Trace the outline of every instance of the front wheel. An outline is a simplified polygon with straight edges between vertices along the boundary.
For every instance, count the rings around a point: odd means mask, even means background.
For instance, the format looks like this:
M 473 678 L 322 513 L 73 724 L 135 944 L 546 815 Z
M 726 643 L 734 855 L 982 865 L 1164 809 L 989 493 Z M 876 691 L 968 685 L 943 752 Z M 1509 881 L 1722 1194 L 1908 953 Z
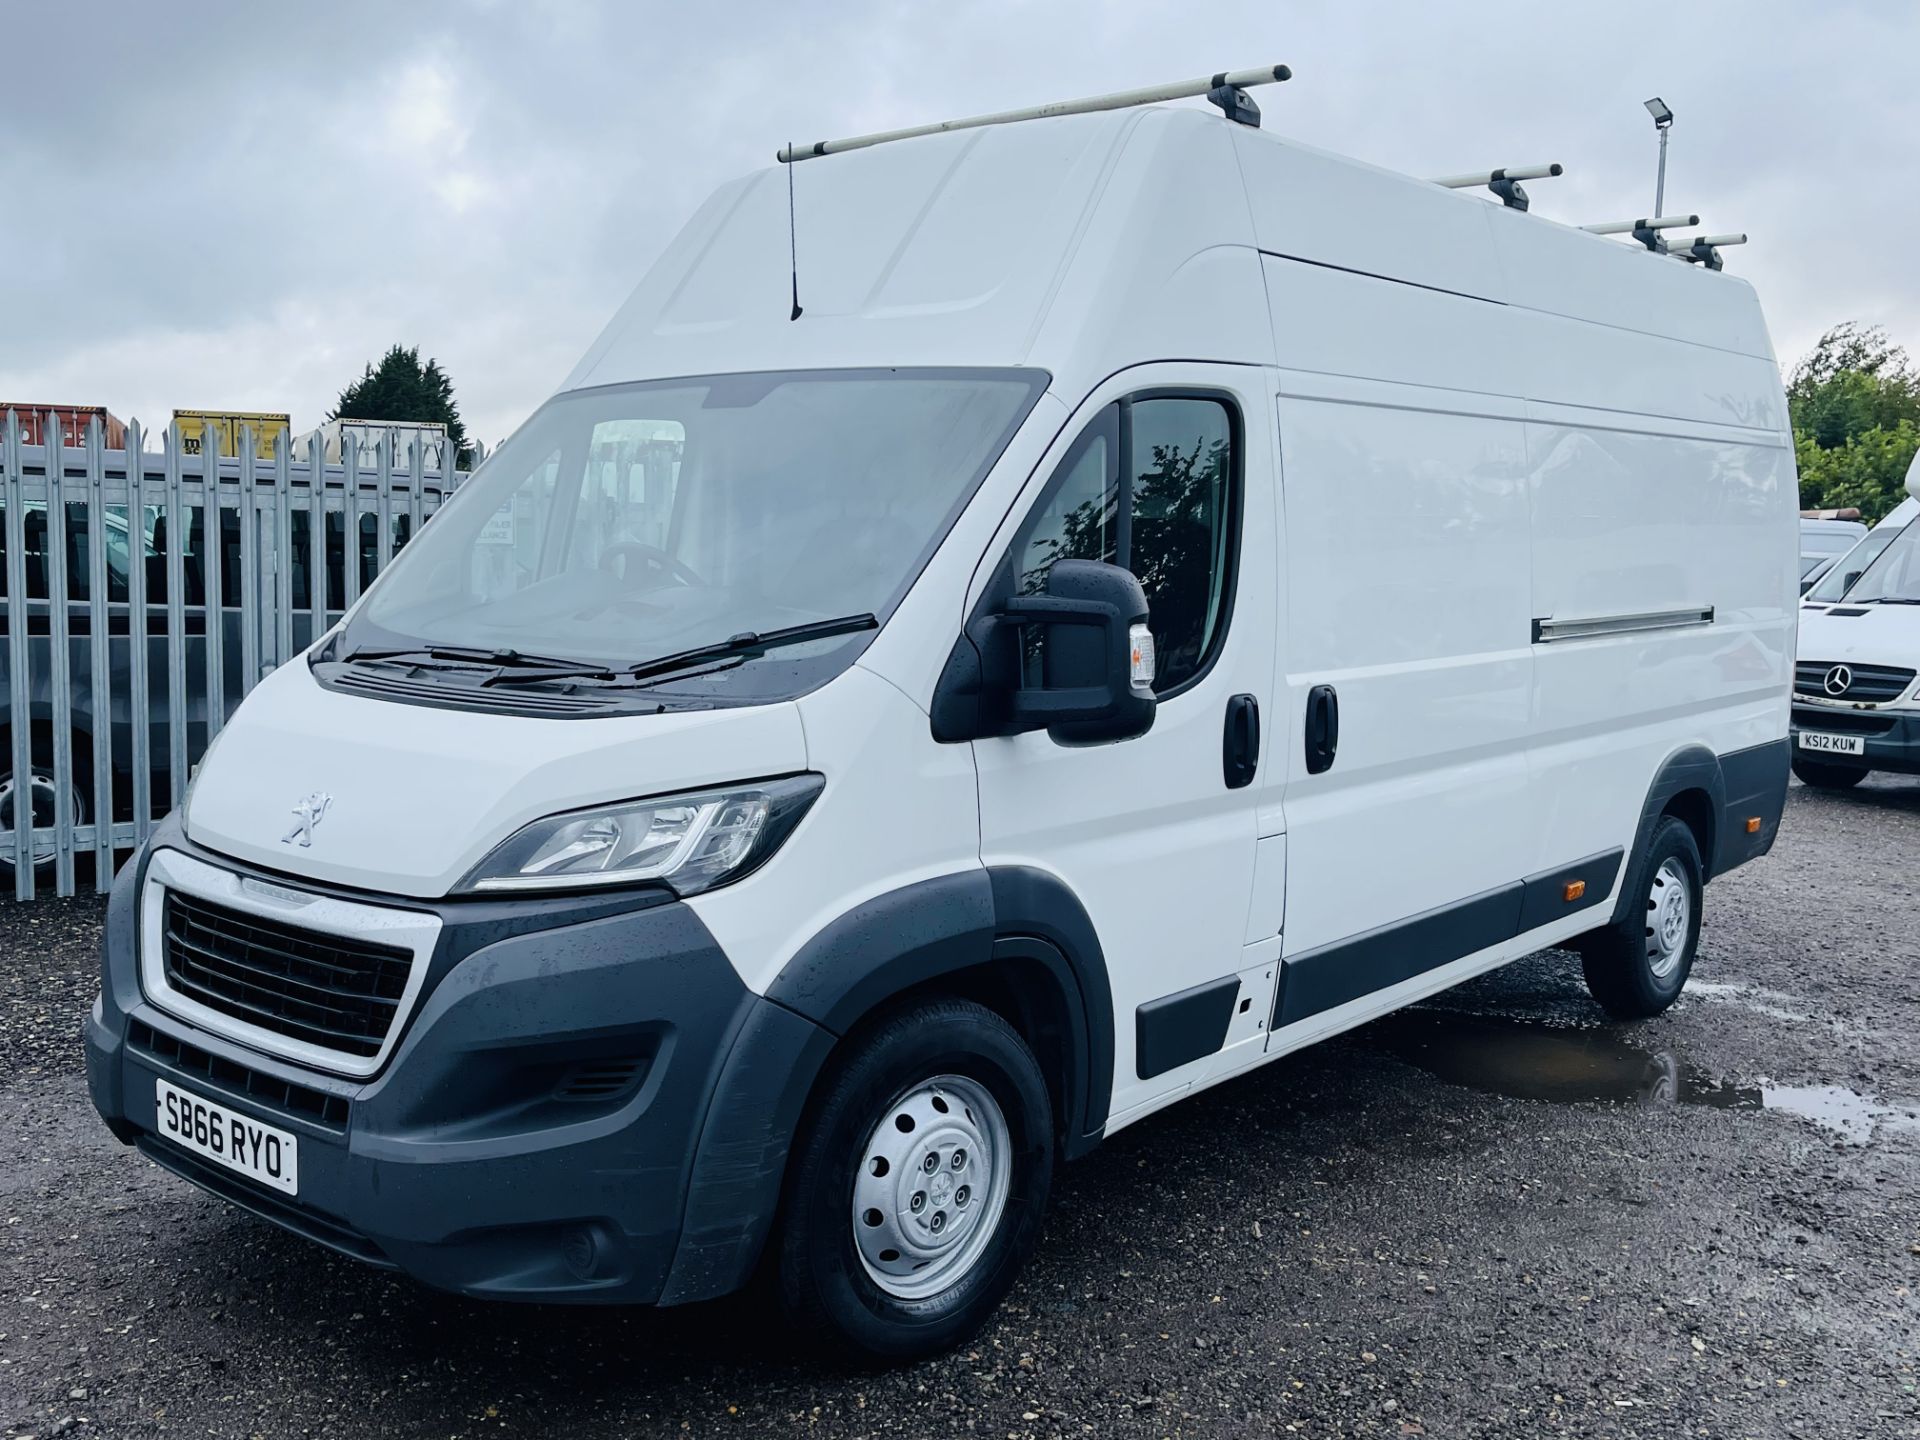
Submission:
M 969 1337 L 997 1307 L 1036 1244 L 1051 1182 L 1053 1128 L 1048 1086 L 1030 1049 L 1004 1018 L 973 1002 L 941 998 L 896 1011 L 859 1039 L 828 1081 L 797 1142 L 777 1249 L 777 1278 L 783 1308 L 799 1333 L 829 1340 L 869 1360 L 895 1363 L 937 1353 Z
M 1679 994 L 1694 963 L 1701 928 L 1704 872 L 1698 848 L 1689 826 L 1672 816 L 1661 817 L 1627 877 L 1620 919 L 1575 940 L 1590 993 L 1610 1014 L 1622 1018 L 1647 1018 L 1663 1013 Z
M 1866 778 L 1868 770 L 1797 758 L 1792 761 L 1792 771 L 1804 784 L 1815 788 L 1839 790 L 1852 788 Z

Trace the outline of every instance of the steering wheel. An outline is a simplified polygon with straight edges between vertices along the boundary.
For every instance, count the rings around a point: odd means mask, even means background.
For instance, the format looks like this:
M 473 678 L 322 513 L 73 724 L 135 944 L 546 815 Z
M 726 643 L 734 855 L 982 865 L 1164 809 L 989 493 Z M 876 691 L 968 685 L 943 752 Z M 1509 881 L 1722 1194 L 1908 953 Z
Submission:
M 661 548 L 645 542 L 633 541 L 619 541 L 610 545 L 602 552 L 598 562 L 600 569 L 616 574 L 616 562 L 631 557 L 639 559 L 655 570 L 671 576 L 687 586 L 705 586 L 705 580 L 684 563 Z M 622 563 L 617 571 L 624 580 L 628 568 Z

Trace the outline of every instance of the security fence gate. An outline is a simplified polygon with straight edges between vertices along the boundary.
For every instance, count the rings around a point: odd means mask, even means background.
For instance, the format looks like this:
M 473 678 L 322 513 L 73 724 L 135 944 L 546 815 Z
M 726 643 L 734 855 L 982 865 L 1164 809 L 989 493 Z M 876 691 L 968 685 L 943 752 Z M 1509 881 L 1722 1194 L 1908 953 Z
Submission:
M 321 436 L 278 438 L 271 460 L 257 456 L 252 435 L 244 430 L 234 458 L 189 453 L 176 426 L 151 453 L 137 422 L 128 426 L 125 449 L 106 449 L 97 419 L 80 446 L 63 445 L 57 424 L 46 428 L 47 445 L 26 446 L 19 417 L 8 411 L 0 435 L 0 585 L 4 590 L 4 644 L 0 644 L 0 879 L 23 901 L 48 888 L 69 896 L 90 861 L 92 886 L 107 890 L 119 854 L 134 848 L 183 796 L 193 766 L 248 690 L 266 673 L 297 655 L 339 618 L 464 476 L 432 470 L 418 440 L 400 457 L 383 441 L 369 466 L 350 446 L 341 463 L 327 464 Z

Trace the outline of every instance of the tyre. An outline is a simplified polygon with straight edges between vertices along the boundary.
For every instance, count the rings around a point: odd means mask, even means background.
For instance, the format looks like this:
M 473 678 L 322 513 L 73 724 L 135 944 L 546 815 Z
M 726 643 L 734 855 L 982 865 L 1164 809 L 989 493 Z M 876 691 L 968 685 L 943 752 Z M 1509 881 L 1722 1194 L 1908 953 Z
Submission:
M 826 1081 L 802 1128 L 789 1172 L 774 1265 L 781 1306 L 798 1333 L 869 1362 L 895 1363 L 935 1354 L 971 1336 L 997 1307 L 1037 1243 L 1052 1178 L 1053 1114 L 1046 1080 L 1026 1043 L 1004 1019 L 978 1003 L 938 998 L 895 1011 L 860 1036 Z
M 1869 772 L 1864 769 L 1797 758 L 1792 761 L 1792 771 L 1804 784 L 1815 788 L 1839 790 L 1852 788 L 1860 783 Z
M 1689 826 L 1670 816 L 1662 816 L 1632 867 L 1623 892 L 1625 917 L 1575 940 L 1591 995 L 1608 1013 L 1621 1018 L 1645 1018 L 1661 1014 L 1679 994 L 1693 965 L 1701 926 L 1704 872 L 1698 847 Z
M 33 737 L 28 771 L 23 780 L 16 780 L 10 743 L 0 752 L 0 830 L 13 830 L 16 812 L 25 812 L 35 830 L 50 830 L 56 822 L 56 798 L 63 787 L 56 774 L 52 740 L 37 727 Z M 88 788 L 77 778 L 91 773 L 91 758 L 83 739 L 76 735 L 71 748 L 71 774 L 64 786 L 73 826 L 89 823 Z M 34 842 L 32 851 L 35 874 L 52 873 L 57 853 L 51 839 Z M 0 876 L 12 877 L 17 854 L 10 846 L 0 850 Z

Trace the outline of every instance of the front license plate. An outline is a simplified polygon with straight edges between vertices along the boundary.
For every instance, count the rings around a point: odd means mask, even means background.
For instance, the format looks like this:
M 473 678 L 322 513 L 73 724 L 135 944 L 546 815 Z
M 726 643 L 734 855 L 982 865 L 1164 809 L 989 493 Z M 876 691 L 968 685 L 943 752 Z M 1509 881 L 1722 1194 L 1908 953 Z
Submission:
M 156 1084 L 157 1130 L 160 1135 L 219 1164 L 290 1196 L 298 1193 L 297 1136 L 249 1118 L 157 1079 Z
M 1864 739 L 1859 736 L 1829 734 L 1803 731 L 1798 734 L 1798 745 L 1802 750 L 1852 755 L 1864 755 Z

